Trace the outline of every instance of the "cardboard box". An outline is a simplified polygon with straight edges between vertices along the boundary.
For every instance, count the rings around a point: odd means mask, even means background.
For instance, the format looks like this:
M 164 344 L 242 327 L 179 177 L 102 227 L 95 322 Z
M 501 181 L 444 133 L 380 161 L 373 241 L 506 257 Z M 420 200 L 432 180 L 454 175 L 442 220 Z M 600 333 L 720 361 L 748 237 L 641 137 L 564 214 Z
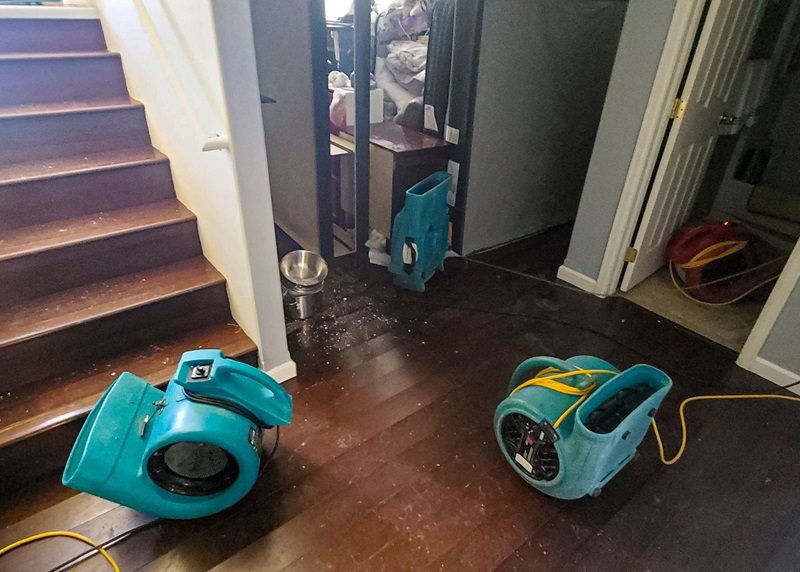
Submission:
M 377 88 L 370 91 L 370 124 L 383 122 L 383 111 L 384 93 L 382 88 Z M 342 88 L 347 91 L 345 98 L 346 126 L 352 126 L 355 122 L 355 91 L 351 88 Z

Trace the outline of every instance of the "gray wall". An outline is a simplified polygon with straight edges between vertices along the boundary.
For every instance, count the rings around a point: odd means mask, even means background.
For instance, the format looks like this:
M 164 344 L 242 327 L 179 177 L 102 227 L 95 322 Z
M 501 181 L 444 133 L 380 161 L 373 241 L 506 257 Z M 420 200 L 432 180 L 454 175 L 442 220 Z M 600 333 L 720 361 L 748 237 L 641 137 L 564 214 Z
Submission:
M 792 73 L 794 77 L 783 101 L 772 132 L 773 154 L 764 177 L 767 184 L 796 195 L 800 201 L 800 135 L 800 81 L 800 70 Z
M 760 353 L 761 357 L 800 376 L 800 281 L 794 287 L 775 324 L 769 334 Z
M 320 246 L 316 169 L 314 118 L 314 92 L 312 80 L 310 17 L 310 3 L 306 1 L 266 0 L 251 0 L 253 29 L 260 93 L 277 101 L 261 106 L 266 145 L 274 218 L 279 227 L 305 248 L 319 252 Z
M 622 0 L 493 0 L 485 3 L 480 51 L 462 251 L 466 253 L 503 243 L 574 219 L 602 108 L 627 4 Z
M 651 90 L 674 9 L 677 0 L 630 0 L 600 122 L 569 249 L 564 265 L 593 279 L 597 278 L 629 166 Z

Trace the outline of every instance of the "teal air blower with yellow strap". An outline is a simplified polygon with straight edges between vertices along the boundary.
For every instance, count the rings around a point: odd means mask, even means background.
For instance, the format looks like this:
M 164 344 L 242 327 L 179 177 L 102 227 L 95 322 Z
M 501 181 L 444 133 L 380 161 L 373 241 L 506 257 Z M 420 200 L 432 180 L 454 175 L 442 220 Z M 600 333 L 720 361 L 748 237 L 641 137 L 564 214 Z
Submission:
M 601 359 L 590 356 L 577 356 L 565 360 L 549 357 L 533 357 L 519 365 L 512 376 L 506 397 L 497 407 L 494 419 L 495 434 L 502 453 L 511 466 L 526 482 L 550 496 L 565 499 L 573 499 L 596 494 L 633 458 L 658 408 L 673 384 L 664 372 L 642 363 L 620 372 L 616 367 Z

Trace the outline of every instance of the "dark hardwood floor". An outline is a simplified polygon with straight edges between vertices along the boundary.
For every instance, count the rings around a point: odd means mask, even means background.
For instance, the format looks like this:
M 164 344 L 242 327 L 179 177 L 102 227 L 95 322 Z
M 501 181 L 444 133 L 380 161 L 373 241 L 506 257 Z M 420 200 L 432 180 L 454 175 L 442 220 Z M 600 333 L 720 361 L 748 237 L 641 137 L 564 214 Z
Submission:
M 568 222 L 499 246 L 473 254 L 469 258 L 552 281 L 556 281 L 556 274 L 559 267 L 566 258 L 574 223 Z
M 395 290 L 383 268 L 361 266 L 351 258 L 334 260 L 326 287 L 327 309 L 315 319 L 286 325 L 300 376 L 284 385 L 295 398 L 294 423 L 283 431 L 279 451 L 261 480 L 241 503 L 221 514 L 195 521 L 162 521 L 131 536 L 110 549 L 124 570 L 540 570 L 798 570 L 800 564 L 800 406 L 786 402 L 724 402 L 693 404 L 687 408 L 691 439 L 683 459 L 671 468 L 661 465 L 651 433 L 640 447 L 641 456 L 610 482 L 599 497 L 560 502 L 529 488 L 501 458 L 492 431 L 493 412 L 517 363 L 531 355 L 597 354 L 621 367 L 647 361 L 671 374 L 675 386 L 657 415 L 670 453 L 678 446 L 677 403 L 687 395 L 717 392 L 776 392 L 779 388 L 734 366 L 734 354 L 619 298 L 601 299 L 462 260 L 448 260 L 445 272 L 434 277 L 423 295 Z M 35 532 L 69 528 L 102 542 L 149 520 L 146 516 L 86 495 L 69 496 L 53 476 L 0 500 L 0 545 Z M 0 558 L 0 570 L 49 570 L 86 549 L 76 541 L 49 540 Z M 104 570 L 106 564 L 96 556 L 76 569 Z

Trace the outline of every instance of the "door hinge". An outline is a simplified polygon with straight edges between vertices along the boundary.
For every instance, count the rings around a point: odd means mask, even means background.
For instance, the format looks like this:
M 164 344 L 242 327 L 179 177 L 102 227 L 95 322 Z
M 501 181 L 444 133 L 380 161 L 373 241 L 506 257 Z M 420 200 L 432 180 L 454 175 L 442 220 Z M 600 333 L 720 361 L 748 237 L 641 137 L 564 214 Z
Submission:
M 625 253 L 624 262 L 631 263 L 635 262 L 638 254 L 638 250 L 633 247 L 628 247 Z
M 687 104 L 686 100 L 680 98 L 676 98 L 673 103 L 670 114 L 670 119 L 676 119 L 682 117 L 686 108 Z

